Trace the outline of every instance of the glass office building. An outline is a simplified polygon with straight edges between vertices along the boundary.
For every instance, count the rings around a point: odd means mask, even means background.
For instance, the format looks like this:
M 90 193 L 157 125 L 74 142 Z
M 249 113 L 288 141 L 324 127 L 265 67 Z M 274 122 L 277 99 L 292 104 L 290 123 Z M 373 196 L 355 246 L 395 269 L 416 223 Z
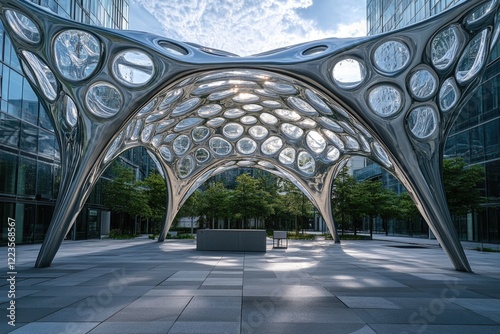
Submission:
M 500 98 L 500 46 L 497 46 L 491 53 L 483 84 L 462 110 L 450 133 L 445 150 L 445 157 L 462 157 L 469 165 L 479 165 L 484 168 L 485 176 L 484 182 L 480 187 L 482 195 L 497 199 L 483 205 L 483 209 L 463 217 L 455 217 L 455 222 L 459 237 L 463 240 L 479 241 L 499 243 L 500 239 Z M 394 30 L 425 19 L 461 2 L 456 0 L 367 0 L 367 32 L 372 35 Z M 359 180 L 377 177 L 394 190 L 400 190 L 401 186 L 397 182 L 378 166 L 369 164 L 367 167 L 354 172 Z
M 49 117 L 25 78 L 9 38 L 4 31 L 4 27 L 0 24 L 0 81 L 1 85 L 0 124 L 0 222 L 2 226 L 0 244 L 6 244 L 8 218 L 16 219 L 17 243 L 42 242 L 51 219 L 57 195 L 60 177 L 60 162 L 59 149 Z M 48 8 L 60 16 L 89 24 L 113 28 L 128 29 L 128 15 L 129 7 L 128 0 L 32 0 L 32 2 Z M 98 183 L 72 230 L 72 237 L 76 239 L 96 238 L 101 236 L 100 226 L 102 213 L 100 185 Z M 141 170 L 145 159 L 143 151 L 129 151 L 121 159 Z

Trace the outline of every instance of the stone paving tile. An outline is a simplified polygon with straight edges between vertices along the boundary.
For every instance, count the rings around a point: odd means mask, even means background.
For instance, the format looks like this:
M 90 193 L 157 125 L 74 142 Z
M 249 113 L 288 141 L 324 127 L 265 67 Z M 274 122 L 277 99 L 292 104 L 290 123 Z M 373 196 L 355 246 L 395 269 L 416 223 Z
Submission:
M 98 326 L 91 330 L 88 334 L 135 334 L 139 333 L 144 334 L 164 334 L 168 332 L 174 323 L 173 321 L 150 321 L 148 322 L 106 322 L 102 323 Z
M 377 333 L 384 334 L 388 334 L 395 333 L 393 334 L 412 333 L 437 334 L 498 334 L 499 330 L 498 326 L 478 325 L 435 325 L 422 322 L 413 325 L 401 324 L 372 324 L 368 325 Z
M 287 250 L 272 250 L 272 241 L 266 253 L 197 252 L 193 240 L 169 240 L 161 244 L 142 237 L 131 240 L 107 240 L 65 241 L 51 267 L 40 269 L 32 268 L 40 245 L 18 245 L 18 283 L 16 293 L 16 329 L 7 325 L 5 313 L 9 300 L 5 294 L 0 294 L 1 321 L 0 333 L 7 333 L 14 329 L 16 333 L 93 333 L 218 333 L 353 333 L 360 334 L 413 333 L 500 333 L 500 254 L 466 251 L 475 274 L 455 272 L 443 250 L 435 246 L 415 249 L 393 247 L 405 243 L 390 241 L 348 241 L 338 245 L 328 242 L 291 241 Z M 5 264 L 0 262 L 0 272 L 6 272 Z
M 51 334 L 60 333 L 83 334 L 87 333 L 99 324 L 98 322 L 90 323 L 68 322 L 32 322 L 21 327 L 9 333 L 16 334 Z
M 386 309 L 399 309 L 401 308 L 389 300 L 385 298 L 381 297 L 370 297 L 348 296 L 337 296 L 341 301 L 350 308 L 360 308 L 367 309 L 365 308 Z
M 240 334 L 240 322 L 218 322 L 212 321 L 208 322 L 200 321 L 191 321 L 187 322 L 183 321 L 176 321 L 172 327 L 167 334 Z
M 208 322 L 240 322 L 241 314 L 241 297 L 202 296 L 197 296 L 192 298 L 192 299 L 179 317 L 178 321 L 183 322 L 197 321 Z

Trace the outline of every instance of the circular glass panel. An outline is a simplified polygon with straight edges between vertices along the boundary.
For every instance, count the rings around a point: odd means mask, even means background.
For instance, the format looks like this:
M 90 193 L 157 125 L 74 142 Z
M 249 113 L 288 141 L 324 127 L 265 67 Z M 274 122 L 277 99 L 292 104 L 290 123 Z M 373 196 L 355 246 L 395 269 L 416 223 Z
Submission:
M 484 29 L 481 33 L 477 34 L 468 44 L 458 62 L 455 72 L 455 76 L 458 83 L 462 85 L 465 85 L 475 78 L 486 63 L 486 57 L 488 48 L 487 44 L 488 36 L 488 29 Z
M 248 131 L 249 133 L 254 139 L 259 140 L 266 138 L 269 132 L 268 131 L 265 127 L 258 125 L 251 127 Z
M 365 80 L 366 76 L 366 71 L 365 67 L 362 62 L 352 58 L 348 58 L 340 61 L 336 63 L 333 69 L 332 74 L 334 81 L 340 88 L 345 89 L 352 89 L 358 87 Z
M 390 167 L 392 165 L 389 159 L 388 155 L 381 145 L 377 142 L 373 142 L 375 143 L 373 145 L 375 154 L 379 159 L 386 167 Z
M 210 157 L 210 153 L 204 148 L 200 148 L 196 150 L 195 154 L 195 158 L 197 162 L 202 163 L 207 161 Z
M 292 85 L 286 83 L 280 82 L 269 81 L 265 81 L 263 85 L 266 88 L 280 95 L 288 95 L 297 94 L 297 89 Z
M 246 113 L 242 110 L 237 108 L 233 108 L 225 111 L 223 115 L 227 118 L 232 119 L 238 118 L 244 115 Z
M 222 107 L 220 105 L 216 104 L 207 104 L 209 105 L 205 105 L 199 108 L 198 113 L 198 114 L 200 117 L 209 118 L 217 115 L 222 111 Z
M 179 135 L 174 141 L 172 146 L 175 153 L 180 156 L 186 153 L 190 147 L 191 143 L 191 142 L 190 138 L 186 135 Z
M 220 156 L 225 156 L 231 153 L 232 149 L 232 147 L 230 143 L 226 140 L 222 138 L 218 137 L 214 137 L 209 140 L 209 145 L 212 151 L 216 154 Z
M 437 113 L 433 107 L 429 106 L 422 106 L 414 109 L 409 113 L 407 121 L 410 130 L 414 136 L 420 139 L 424 139 L 429 137 L 436 131 L 437 127 Z
M 281 130 L 284 135 L 293 140 L 299 139 L 303 135 L 304 131 L 300 128 L 292 124 L 287 123 L 283 123 L 281 126 Z
M 54 42 L 54 55 L 56 66 L 61 75 L 67 79 L 73 81 L 86 79 L 94 73 L 100 60 L 101 50 L 101 46 L 99 40 L 89 33 L 79 30 L 66 30 L 58 34 Z
M 307 152 L 303 151 L 298 154 L 297 161 L 297 166 L 299 170 L 307 174 L 313 174 L 315 170 L 315 162 L 314 158 Z
M 275 111 L 276 115 L 286 121 L 290 121 L 294 122 L 299 120 L 302 118 L 301 117 L 297 112 L 293 110 L 283 109 L 276 109 Z
M 178 164 L 178 171 L 180 178 L 184 178 L 190 175 L 193 171 L 195 167 L 195 163 L 193 157 L 189 155 L 180 160 Z
M 225 123 L 226 120 L 224 118 L 220 117 L 216 117 L 211 119 L 206 122 L 206 125 L 212 127 L 218 127 Z
M 345 145 L 347 149 L 356 151 L 360 149 L 360 145 L 358 141 L 353 137 L 347 135 L 343 137 L 345 141 Z
M 123 137 L 123 132 L 120 132 L 119 134 L 114 140 L 112 144 L 106 153 L 104 161 L 108 161 L 113 158 L 115 153 L 118 149 L 122 143 Z
M 459 47 L 458 28 L 455 26 L 451 26 L 438 33 L 433 39 L 431 43 L 431 60 L 434 67 L 438 70 L 446 70 L 452 65 L 456 58 L 458 54 Z
M 302 55 L 306 56 L 310 56 L 320 54 L 327 50 L 328 48 L 328 46 L 324 45 L 318 45 L 320 46 L 315 46 L 307 49 L 302 52 Z
M 283 145 L 283 143 L 282 139 L 276 136 L 272 136 L 262 143 L 261 148 L 262 153 L 263 153 L 267 155 L 272 155 L 276 153 L 280 150 Z
M 275 125 L 278 123 L 278 119 L 275 116 L 268 113 L 262 113 L 261 115 L 260 113 L 259 119 L 260 119 L 262 123 L 270 125 Z
M 262 101 L 262 105 L 265 107 L 273 109 L 278 108 L 282 106 L 280 102 L 272 100 L 264 100 L 266 101 Z
M 393 86 L 385 85 L 379 85 L 372 89 L 369 93 L 368 99 L 368 103 L 372 111 L 373 111 L 378 115 L 383 117 L 387 117 L 393 115 L 399 111 L 402 105 L 402 95 L 400 91 Z
M 38 28 L 34 22 L 26 16 L 16 11 L 8 10 L 5 13 L 6 18 L 9 25 L 16 34 L 23 40 L 34 44 L 40 42 L 40 32 Z
M 308 116 L 317 116 L 318 112 L 307 102 L 300 98 L 293 96 L 292 97 L 288 97 L 287 101 L 290 107 L 298 112 Z
M 344 151 L 345 147 L 344 143 L 338 135 L 331 131 L 327 129 L 323 129 L 323 134 L 328 138 L 330 142 L 340 149 Z
M 200 142 L 206 139 L 207 139 L 210 134 L 210 130 L 206 127 L 200 126 L 201 127 L 197 127 L 192 130 L 192 137 L 195 142 Z
M 491 13 L 493 12 L 497 3 L 497 0 L 491 0 L 473 9 L 473 11 L 466 17 L 465 22 L 466 26 L 469 27 L 469 28 L 481 23 L 481 21 L 485 18 Z
M 306 88 L 305 93 L 308 102 L 316 109 L 322 113 L 328 115 L 332 115 L 333 113 L 331 109 L 317 94 L 312 91 Z
M 200 118 L 187 118 L 182 120 L 174 127 L 174 131 L 179 132 L 187 130 L 202 123 L 204 120 Z
M 293 164 L 295 161 L 296 155 L 296 151 L 294 148 L 288 147 L 282 150 L 279 155 L 279 160 L 282 164 L 289 165 Z
M 242 138 L 242 139 L 238 141 L 236 146 L 238 151 L 243 154 L 251 154 L 255 152 L 257 148 L 257 143 L 253 140 L 249 138 Z
M 410 78 L 409 83 L 409 89 L 413 97 L 420 100 L 425 100 L 429 99 L 436 93 L 437 89 L 437 80 L 436 76 L 432 74 L 429 70 L 425 69 L 420 69 L 413 73 Z
M 123 106 L 123 100 L 122 96 L 120 92 L 116 87 L 109 83 L 105 82 L 99 82 L 92 85 L 88 90 L 86 94 L 86 103 L 88 108 L 91 113 L 99 117 L 104 118 L 108 118 L 112 117 L 118 113 Z
M 309 131 L 306 137 L 306 143 L 309 148 L 312 151 L 317 154 L 319 154 L 325 150 L 326 146 L 326 141 L 324 137 L 316 131 Z
M 340 156 L 340 152 L 336 147 L 332 146 L 331 145 L 328 149 L 327 154 L 327 160 L 331 161 L 329 162 L 334 162 L 338 160 Z
M 439 95 L 439 105 L 442 112 L 447 112 L 451 110 L 458 102 L 460 96 L 460 92 L 453 78 L 447 78 L 443 83 L 440 90 Z
M 249 125 L 257 123 L 257 118 L 253 116 L 243 116 L 240 120 L 241 123 L 247 125 Z
M 243 126 L 237 123 L 229 123 L 223 127 L 223 134 L 226 138 L 230 139 L 234 139 L 238 138 L 243 134 L 244 130 Z
M 140 110 L 137 114 L 137 116 L 144 116 L 148 114 L 152 111 L 153 111 L 158 99 L 159 98 L 155 98 L 149 102 L 142 108 Z
M 73 127 L 77 124 L 78 115 L 78 111 L 76 106 L 74 102 L 69 96 L 65 95 L 64 97 L 64 101 L 66 106 L 65 111 L 65 117 L 67 124 Z
M 189 53 L 187 49 L 176 44 L 170 42 L 164 41 L 160 41 L 159 44 L 162 47 L 171 55 L 180 56 L 188 55 Z
M 151 139 L 155 126 L 155 124 L 148 124 L 150 125 L 145 126 L 141 134 L 141 141 L 144 143 L 148 143 Z
M 242 106 L 242 109 L 248 112 L 258 112 L 263 110 L 263 107 L 261 105 L 255 104 L 247 104 Z
M 387 74 L 394 74 L 402 70 L 409 64 L 410 60 L 410 51 L 407 46 L 403 43 L 399 41 L 394 40 L 390 40 L 383 43 L 377 47 L 374 53 L 373 60 L 376 68 L 383 72 Z
M 150 81 L 155 72 L 155 67 L 153 61 L 149 55 L 139 50 L 125 50 L 116 55 L 113 61 L 112 70 L 115 77 L 122 83 L 129 86 L 138 86 L 143 85 Z
M 46 98 L 52 101 L 56 99 L 57 95 L 57 89 L 58 87 L 56 79 L 53 72 L 49 68 L 46 64 L 35 55 L 30 52 L 26 51 L 21 51 L 24 57 L 31 67 L 32 71 L 27 71 L 27 73 L 35 74 L 34 75 L 38 81 L 36 82 L 32 80 L 34 79 L 31 74 L 30 78 L 33 82 L 42 92 Z
M 172 116 L 176 116 L 175 117 L 183 115 L 189 112 L 194 110 L 201 102 L 201 98 L 192 98 L 182 102 L 175 107 L 172 112 Z
M 249 93 L 240 93 L 232 98 L 233 101 L 239 103 L 254 103 L 260 101 L 260 98 L 256 95 Z
M 165 146 L 161 146 L 159 150 L 162 157 L 165 161 L 170 162 L 171 162 L 173 158 L 172 155 L 171 151 Z

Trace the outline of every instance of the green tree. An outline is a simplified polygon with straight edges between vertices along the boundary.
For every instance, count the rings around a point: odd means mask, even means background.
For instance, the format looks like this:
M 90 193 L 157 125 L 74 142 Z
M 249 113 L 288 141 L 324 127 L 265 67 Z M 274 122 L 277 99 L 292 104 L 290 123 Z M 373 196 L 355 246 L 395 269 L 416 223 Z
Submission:
M 471 211 L 479 209 L 481 201 L 481 195 L 478 186 L 484 179 L 484 171 L 482 167 L 478 165 L 468 167 L 464 160 L 461 158 L 455 158 L 451 159 L 445 159 L 443 162 L 443 179 L 445 192 L 450 212 L 453 215 L 464 215 Z
M 287 180 L 283 180 L 280 184 L 280 190 L 274 198 L 274 211 L 280 222 L 290 222 L 291 223 L 297 234 L 300 227 L 304 228 L 305 219 L 310 218 L 313 208 L 313 206 L 309 199 L 293 184 Z
M 211 227 L 215 229 L 215 221 L 220 218 L 227 218 L 229 215 L 228 204 L 229 196 L 229 192 L 222 183 L 218 182 L 209 185 L 209 186 L 201 195 L 199 199 L 199 213 L 205 217 L 207 222 L 211 222 Z
M 353 217 L 352 216 L 351 208 L 354 195 L 354 189 L 357 182 L 348 172 L 349 171 L 348 167 L 344 167 L 340 172 L 334 182 L 332 189 L 332 202 L 335 219 L 337 223 L 341 228 L 343 234 L 346 227 L 349 227 Z
M 399 210 L 396 217 L 406 222 L 409 228 L 410 235 L 412 232 L 412 226 L 413 226 L 412 222 L 417 218 L 421 219 L 420 213 L 418 209 L 410 195 L 406 191 L 398 196 L 398 204 Z
M 382 219 L 382 223 L 386 236 L 388 233 L 388 220 L 392 218 L 396 218 L 399 213 L 399 196 L 393 191 L 382 187 L 382 192 L 379 194 L 380 198 L 378 209 L 378 213 Z
M 381 214 L 382 209 L 385 205 L 384 201 L 388 200 L 380 181 L 366 180 L 362 182 L 357 184 L 358 192 L 358 196 L 361 196 L 357 201 L 356 205 L 360 206 L 360 210 L 361 215 L 367 215 L 369 219 L 369 223 L 370 237 L 373 232 L 373 218 Z
M 197 190 L 188 198 L 181 208 L 176 216 L 176 219 L 184 217 L 191 217 L 192 221 L 191 222 L 191 233 L 193 233 L 194 217 L 201 215 L 201 211 L 202 191 Z
M 135 180 L 133 171 L 117 163 L 112 165 L 112 171 L 115 176 L 112 180 L 108 181 L 103 184 L 103 202 L 106 207 L 120 215 L 120 233 L 125 234 L 125 215 L 149 217 L 151 216 L 151 210 L 148 204 L 148 197 L 144 188 L 139 185 Z M 136 233 L 129 225 L 127 233 Z
M 259 180 L 256 179 L 247 174 L 242 174 L 236 178 L 237 187 L 231 194 L 232 212 L 235 218 L 241 221 L 241 228 L 247 228 L 248 224 L 247 223 L 249 218 L 265 218 L 273 213 L 272 196 L 267 192 L 261 188 Z
M 159 234 L 163 223 L 166 211 L 167 188 L 166 187 L 165 181 L 161 175 L 157 172 L 153 172 L 139 184 L 145 188 L 145 194 L 146 192 L 148 206 L 150 207 L 151 213 L 149 218 L 153 221 L 153 234 Z

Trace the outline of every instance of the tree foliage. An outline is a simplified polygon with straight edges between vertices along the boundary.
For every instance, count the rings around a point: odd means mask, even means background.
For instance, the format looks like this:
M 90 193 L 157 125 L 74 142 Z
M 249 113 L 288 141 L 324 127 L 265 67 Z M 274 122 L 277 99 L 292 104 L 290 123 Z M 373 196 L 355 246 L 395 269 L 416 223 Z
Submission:
M 222 183 L 218 182 L 210 184 L 200 197 L 199 204 L 199 213 L 206 218 L 207 223 L 209 223 L 210 227 L 214 228 L 216 220 L 220 218 L 225 218 L 229 216 L 229 209 L 228 205 L 229 201 L 229 190 L 226 189 Z
M 265 218 L 273 213 L 272 197 L 268 192 L 263 189 L 259 180 L 252 177 L 248 174 L 242 174 L 236 178 L 237 187 L 231 194 L 231 211 L 235 219 L 240 220 L 242 228 L 248 228 L 248 218 Z
M 260 173 L 256 179 L 247 174 L 243 174 L 237 177 L 235 190 L 229 190 L 221 183 L 210 183 L 204 191 L 198 190 L 191 195 L 179 212 L 177 217 L 190 217 L 199 216 L 201 224 L 206 223 L 206 227 L 215 228 L 215 223 L 220 219 L 236 221 L 239 228 L 248 228 L 250 218 L 265 221 L 266 225 L 278 228 L 296 229 L 308 227 L 305 223 L 312 215 L 313 205 L 303 193 L 289 181 L 280 179 L 270 173 Z M 358 182 L 344 167 L 334 182 L 332 193 L 332 204 L 336 224 L 343 229 L 352 229 L 355 234 L 364 218 L 380 216 L 387 232 L 387 221 L 392 218 L 410 223 L 420 216 L 417 208 L 410 196 L 406 193 L 398 195 L 389 189 L 384 189 L 379 181 L 369 181 Z M 113 167 L 113 172 L 116 177 L 103 185 L 104 205 L 121 216 L 120 226 L 123 231 L 123 219 L 125 215 L 146 217 L 153 220 L 159 230 L 165 214 L 167 192 L 164 180 L 158 173 L 152 173 L 142 182 L 136 182 L 132 171 L 116 163 Z M 483 179 L 484 173 L 481 167 L 477 166 L 468 167 L 462 159 L 448 159 L 443 162 L 444 185 L 450 211 L 452 215 L 462 215 L 478 208 L 482 199 L 477 186 Z
M 160 232 L 165 216 L 166 209 L 167 191 L 165 181 L 161 175 L 157 172 L 153 172 L 143 181 L 138 183 L 144 188 L 147 198 L 147 203 L 151 211 L 151 213 L 149 217 L 152 221 L 153 225 L 153 234 L 157 234 Z
M 468 167 L 464 160 L 461 158 L 454 158 L 452 159 L 447 159 L 443 161 L 443 177 L 445 192 L 450 212 L 453 215 L 464 215 L 473 210 L 479 209 L 481 201 L 481 194 L 478 188 L 478 184 L 484 180 L 484 171 L 482 167 L 478 165 Z
M 112 171 L 115 176 L 112 180 L 106 182 L 103 186 L 103 204 L 111 210 L 119 214 L 120 214 L 120 225 L 121 233 L 124 234 L 124 221 L 125 215 L 149 217 L 151 216 L 151 210 L 148 204 L 148 197 L 146 191 L 135 180 L 133 172 L 129 169 L 117 163 L 112 166 Z

